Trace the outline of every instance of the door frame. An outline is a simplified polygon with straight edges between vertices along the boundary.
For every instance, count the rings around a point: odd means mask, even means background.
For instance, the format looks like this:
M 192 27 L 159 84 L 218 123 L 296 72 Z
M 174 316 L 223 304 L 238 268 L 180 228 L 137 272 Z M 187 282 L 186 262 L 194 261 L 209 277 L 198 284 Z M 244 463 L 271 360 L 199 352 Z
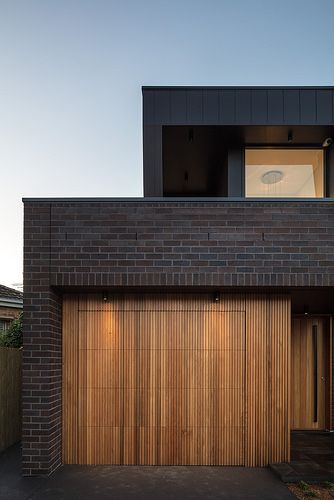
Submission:
M 319 319 L 323 319 L 328 320 L 325 329 L 325 345 L 326 359 L 325 364 L 326 376 L 325 399 L 325 431 L 330 431 L 334 430 L 332 410 L 333 390 L 333 377 L 332 373 L 333 369 L 333 325 L 334 317 L 330 314 L 291 314 L 291 343 L 293 332 L 292 325 L 293 319 L 312 319 L 310 318 Z M 310 430 L 310 432 L 323 432 L 323 430 Z M 290 367 L 290 373 L 292 373 L 291 366 Z M 290 360 L 291 365 L 292 360 Z

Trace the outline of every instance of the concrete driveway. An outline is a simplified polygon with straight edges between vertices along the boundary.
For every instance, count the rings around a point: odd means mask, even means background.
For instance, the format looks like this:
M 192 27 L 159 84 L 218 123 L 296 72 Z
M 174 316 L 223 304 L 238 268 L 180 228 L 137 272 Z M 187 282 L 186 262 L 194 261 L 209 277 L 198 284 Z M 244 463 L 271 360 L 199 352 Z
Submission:
M 214 467 L 180 466 L 176 467 L 98 466 L 65 466 L 56 471 L 53 475 L 47 478 L 24 478 L 20 476 L 20 446 L 14 446 L 0 456 L 0 499 L 65 500 L 103 499 L 116 500 L 162 500 L 179 499 L 183 500 L 224 499 L 257 499 L 266 500 L 291 499 L 295 498 L 283 483 L 278 480 L 268 468 Z

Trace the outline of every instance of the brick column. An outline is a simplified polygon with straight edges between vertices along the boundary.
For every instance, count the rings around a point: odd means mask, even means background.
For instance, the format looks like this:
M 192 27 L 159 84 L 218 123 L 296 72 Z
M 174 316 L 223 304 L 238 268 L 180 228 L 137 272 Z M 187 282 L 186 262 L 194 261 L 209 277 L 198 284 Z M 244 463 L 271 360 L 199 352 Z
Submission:
M 25 204 L 24 245 L 24 273 L 23 368 L 23 381 L 22 404 L 23 419 L 22 432 L 23 460 L 23 475 L 32 475 L 49 474 L 61 464 L 61 348 L 61 298 L 50 287 L 50 204 L 36 204 L 31 205 Z

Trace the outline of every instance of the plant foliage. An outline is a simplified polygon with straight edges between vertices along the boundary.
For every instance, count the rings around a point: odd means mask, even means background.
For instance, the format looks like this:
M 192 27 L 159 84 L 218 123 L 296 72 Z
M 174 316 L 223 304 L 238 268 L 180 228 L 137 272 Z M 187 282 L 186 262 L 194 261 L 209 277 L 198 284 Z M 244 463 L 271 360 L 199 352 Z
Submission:
M 7 330 L 0 332 L 0 347 L 5 347 L 20 348 L 22 345 L 22 318 L 23 314 L 21 312 L 17 319 L 13 320 L 13 321 Z

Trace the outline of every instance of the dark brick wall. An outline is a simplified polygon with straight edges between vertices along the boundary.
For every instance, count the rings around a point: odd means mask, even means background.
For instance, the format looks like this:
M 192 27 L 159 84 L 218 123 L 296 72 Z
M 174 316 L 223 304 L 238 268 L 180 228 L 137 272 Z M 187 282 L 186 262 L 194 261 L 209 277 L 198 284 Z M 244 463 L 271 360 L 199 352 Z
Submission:
M 49 271 L 50 261 L 50 207 L 46 205 L 30 205 L 25 207 L 24 252 L 24 333 L 22 405 L 23 415 L 22 435 L 23 455 L 23 475 L 49 474 L 61 464 L 61 302 L 61 298 L 50 289 Z
M 139 286 L 148 288 L 154 286 L 249 287 L 334 287 L 334 204 L 330 202 L 164 202 L 141 201 L 131 202 L 38 202 L 26 201 L 25 206 L 24 263 L 24 347 L 23 384 L 23 447 L 24 473 L 28 475 L 50 473 L 61 463 L 61 298 L 56 291 L 70 286 L 87 287 Z
M 106 203 L 55 203 L 51 205 L 51 257 L 50 280 L 52 285 L 98 285 L 102 286 L 127 285 L 149 286 L 153 285 L 280 286 L 334 286 L 334 203 L 290 202 L 283 203 L 255 202 L 195 203 L 153 202 Z

